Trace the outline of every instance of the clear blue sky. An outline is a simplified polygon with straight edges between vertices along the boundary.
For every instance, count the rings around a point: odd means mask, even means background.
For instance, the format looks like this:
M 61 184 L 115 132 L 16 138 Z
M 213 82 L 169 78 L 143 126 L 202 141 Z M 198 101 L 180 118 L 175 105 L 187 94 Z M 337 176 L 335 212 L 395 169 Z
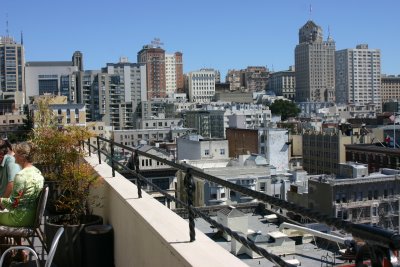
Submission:
M 336 42 L 336 49 L 354 48 L 357 44 L 366 43 L 372 48 L 380 48 L 382 55 L 382 74 L 400 74 L 400 0 L 363 1 L 347 0 L 324 1 L 320 0 L 281 0 L 277 1 L 259 0 L 203 0 L 199 1 L 183 0 L 115 0 L 111 1 L 77 0 L 64 1 L 46 0 L 6 0 L 1 3 L 0 20 L 0 35 L 5 35 L 7 16 L 9 33 L 19 41 L 23 30 L 26 61 L 69 61 L 75 49 L 84 52 L 84 69 L 99 69 L 109 62 L 118 62 L 119 56 L 127 56 L 131 62 L 136 62 L 136 56 L 138 51 L 156 37 L 160 38 L 167 52 L 182 51 L 184 58 L 184 73 L 205 67 L 211 67 L 220 70 L 223 77 L 228 69 L 241 69 L 250 66 L 265 66 L 276 71 L 283 70 L 294 64 L 294 49 L 298 41 L 298 30 L 310 18 L 323 28 L 325 40 L 328 34 L 328 26 L 332 37 Z M 309 10 L 311 4 L 312 9 L 311 16 Z

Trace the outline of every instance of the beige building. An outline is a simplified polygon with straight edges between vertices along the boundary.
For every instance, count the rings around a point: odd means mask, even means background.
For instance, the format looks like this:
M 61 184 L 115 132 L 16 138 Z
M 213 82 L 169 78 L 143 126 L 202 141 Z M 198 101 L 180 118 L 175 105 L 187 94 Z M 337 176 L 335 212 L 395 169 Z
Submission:
M 340 178 L 320 177 L 311 178 L 308 183 L 308 208 L 339 218 L 357 223 L 376 225 L 388 229 L 398 231 L 399 221 L 399 197 L 400 181 L 399 179 L 400 171 L 391 169 L 382 169 L 381 172 L 368 175 L 368 167 L 363 164 L 341 164 L 341 174 Z
M 396 76 L 392 75 L 386 76 L 387 75 L 382 75 L 381 80 L 381 93 L 382 103 L 390 102 L 390 100 L 400 100 L 400 75 Z
M 310 131 L 303 134 L 302 148 L 303 156 L 303 166 L 305 170 L 311 174 L 334 174 L 338 172 L 339 163 L 345 162 L 345 144 L 351 144 L 354 139 L 352 136 L 343 135 L 336 132 L 318 132 Z
M 25 115 L 21 115 L 13 113 L 7 113 L 3 115 L 0 115 L 0 137 L 7 137 L 9 133 L 16 134 L 18 134 L 19 130 L 24 124 L 24 120 L 26 117 Z
M 84 104 L 67 104 L 67 96 L 38 96 L 34 97 L 33 104 L 30 109 L 33 110 L 33 118 L 35 118 L 37 111 L 37 107 L 35 103 L 38 99 L 45 98 L 49 99 L 49 106 L 53 111 L 55 117 L 56 117 L 58 125 L 67 125 L 86 126 L 86 108 Z
M 323 33 L 322 28 L 314 23 L 313 21 L 309 20 L 299 31 L 299 43 L 295 49 L 295 63 L 296 93 L 295 102 L 333 102 L 335 99 L 335 42 L 329 35 L 326 41 L 323 41 Z

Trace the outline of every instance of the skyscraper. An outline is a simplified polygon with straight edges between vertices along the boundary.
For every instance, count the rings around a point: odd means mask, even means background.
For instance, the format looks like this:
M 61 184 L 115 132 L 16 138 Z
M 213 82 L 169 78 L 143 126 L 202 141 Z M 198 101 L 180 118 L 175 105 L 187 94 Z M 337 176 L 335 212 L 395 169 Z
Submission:
M 22 44 L 18 44 L 12 37 L 4 36 L 0 38 L 0 99 L 7 100 L 14 100 L 16 107 L 20 107 L 24 102 L 24 95 L 25 91 L 24 80 L 24 49 Z
M 182 53 L 180 52 L 176 52 L 173 54 L 165 54 L 165 67 L 166 75 L 165 73 L 166 85 L 166 92 L 169 96 L 170 95 L 174 93 L 184 93 L 184 85 L 183 70 Z
M 152 44 L 143 46 L 143 49 L 138 52 L 137 61 L 140 64 L 144 64 L 146 67 L 146 73 L 147 95 L 147 99 L 158 98 L 165 98 L 167 95 L 166 87 L 165 56 L 165 50 L 161 48 L 158 42 L 152 42 Z
M 75 51 L 72 57 L 73 66 L 74 66 L 78 67 L 78 71 L 83 71 L 83 54 L 79 51 Z
M 335 42 L 329 35 L 327 41 L 323 41 L 323 33 L 322 28 L 314 23 L 313 21 L 309 20 L 299 31 L 299 43 L 295 49 L 296 91 L 296 96 L 295 100 L 298 102 L 331 102 L 335 101 Z
M 360 44 L 354 49 L 345 49 L 336 52 L 336 103 L 363 105 L 370 104 L 375 104 L 376 109 L 380 111 L 381 105 L 381 66 L 380 49 L 369 49 L 367 44 Z

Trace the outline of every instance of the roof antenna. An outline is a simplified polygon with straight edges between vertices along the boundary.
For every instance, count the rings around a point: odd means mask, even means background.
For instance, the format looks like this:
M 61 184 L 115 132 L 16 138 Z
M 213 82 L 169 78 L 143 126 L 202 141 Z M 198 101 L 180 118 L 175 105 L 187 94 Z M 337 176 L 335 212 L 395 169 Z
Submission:
M 331 40 L 330 27 L 328 24 L 328 35 L 327 40 Z
M 312 16 L 312 6 L 310 3 L 309 8 L 309 20 L 311 20 Z
M 22 46 L 23 44 L 23 31 L 21 31 L 21 39 L 20 42 Z
M 9 37 L 9 32 L 8 17 L 8 13 L 6 13 L 6 36 Z

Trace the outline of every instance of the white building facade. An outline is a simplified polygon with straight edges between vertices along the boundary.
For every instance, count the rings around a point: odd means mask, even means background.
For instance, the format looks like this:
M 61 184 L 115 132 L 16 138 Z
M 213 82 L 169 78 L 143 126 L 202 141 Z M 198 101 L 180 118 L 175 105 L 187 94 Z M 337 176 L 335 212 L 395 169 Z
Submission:
M 74 73 L 78 71 L 78 67 L 73 65 L 72 61 L 40 61 L 36 62 L 27 62 L 25 66 L 26 97 L 27 102 L 30 96 L 34 96 L 47 94 L 67 96 L 70 103 L 77 103 L 76 92 L 76 78 Z
M 229 153 L 228 140 L 220 140 L 206 139 L 199 135 L 195 134 L 189 134 L 177 139 L 177 160 L 190 160 L 211 159 L 216 160 L 225 159 L 229 159 Z
M 212 69 L 201 69 L 201 70 L 188 73 L 188 77 L 189 100 L 191 102 L 203 103 L 207 103 L 212 101 L 215 94 L 215 71 Z
M 176 79 L 176 59 L 174 54 L 165 54 L 165 70 L 166 88 L 166 92 L 168 96 L 172 95 L 172 94 L 176 93 L 177 86 Z
M 360 44 L 362 45 L 357 45 L 355 49 L 347 49 L 336 51 L 335 55 L 336 63 L 336 103 L 362 105 L 373 104 L 380 109 L 381 105 L 381 57 L 379 49 L 369 49 L 367 44 Z

